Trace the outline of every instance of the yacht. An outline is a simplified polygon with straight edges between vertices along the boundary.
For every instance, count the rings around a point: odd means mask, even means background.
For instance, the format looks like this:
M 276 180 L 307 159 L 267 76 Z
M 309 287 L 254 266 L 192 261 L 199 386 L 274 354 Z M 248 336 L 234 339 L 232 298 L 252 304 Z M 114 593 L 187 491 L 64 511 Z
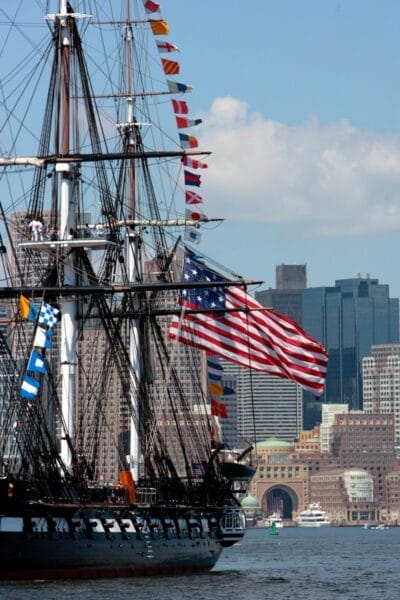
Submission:
M 330 526 L 331 522 L 328 518 L 326 512 L 323 511 L 318 503 L 311 503 L 307 509 L 299 513 L 295 520 L 298 526 L 303 527 L 323 527 Z
M 272 527 L 281 528 L 283 527 L 283 520 L 280 514 L 278 513 L 274 513 L 266 517 L 263 521 L 263 526 L 268 528 Z

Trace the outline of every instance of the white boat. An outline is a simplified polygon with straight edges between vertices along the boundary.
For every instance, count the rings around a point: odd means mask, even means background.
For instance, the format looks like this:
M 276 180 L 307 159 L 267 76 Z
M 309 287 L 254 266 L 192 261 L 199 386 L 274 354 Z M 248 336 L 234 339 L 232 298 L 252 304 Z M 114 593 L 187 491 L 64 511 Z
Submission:
M 299 513 L 295 520 L 298 526 L 303 527 L 329 527 L 331 524 L 331 522 L 327 516 L 326 512 L 323 511 L 318 503 L 311 503 L 308 508 L 303 511 Z
M 263 521 L 263 526 L 269 528 L 273 526 L 277 528 L 283 528 L 283 521 L 281 515 L 278 513 L 274 513 L 266 517 Z

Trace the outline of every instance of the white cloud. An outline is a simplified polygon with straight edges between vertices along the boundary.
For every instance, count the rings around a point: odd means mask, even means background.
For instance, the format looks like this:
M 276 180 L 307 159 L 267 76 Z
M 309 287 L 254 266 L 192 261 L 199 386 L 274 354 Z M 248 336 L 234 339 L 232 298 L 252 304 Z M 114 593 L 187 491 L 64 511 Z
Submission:
M 203 147 L 211 148 L 213 153 L 208 162 L 210 167 L 203 177 L 205 208 L 210 201 L 208 213 L 229 216 L 230 220 L 287 224 L 298 224 L 304 232 L 323 235 L 380 233 L 400 229 L 400 138 L 355 130 L 346 120 L 322 126 L 315 118 L 300 126 L 290 126 L 270 120 L 257 113 L 251 113 L 247 104 L 232 97 L 216 98 L 209 114 L 205 116 L 201 134 Z

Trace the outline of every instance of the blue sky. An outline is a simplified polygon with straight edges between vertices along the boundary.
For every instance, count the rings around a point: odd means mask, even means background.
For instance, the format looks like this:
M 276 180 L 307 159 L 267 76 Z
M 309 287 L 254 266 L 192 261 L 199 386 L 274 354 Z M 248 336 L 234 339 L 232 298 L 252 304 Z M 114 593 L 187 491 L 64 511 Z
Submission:
M 159 0 L 164 17 L 170 25 L 168 40 L 181 48 L 180 55 L 173 55 L 182 65 L 179 80 L 193 85 L 193 92 L 186 96 L 193 117 L 203 117 L 203 125 L 189 131 L 199 138 L 202 148 L 212 151 L 208 170 L 202 173 L 203 210 L 209 217 L 224 217 L 224 223 L 204 226 L 199 250 L 246 277 L 264 281 L 263 287 L 275 286 L 275 265 L 282 264 L 307 263 L 309 286 L 333 285 L 335 279 L 368 275 L 390 285 L 391 297 L 400 297 L 400 278 L 397 259 L 400 243 L 400 46 L 399 36 L 400 2 L 395 0 Z M 45 0 L 33 0 L 26 18 L 46 12 Z M 76 9 L 90 11 L 90 2 L 77 0 Z
M 204 211 L 210 216 L 222 216 L 226 220 L 221 226 L 205 226 L 200 249 L 243 275 L 265 281 L 264 287 L 275 286 L 275 265 L 282 263 L 307 263 L 309 286 L 333 285 L 335 279 L 368 275 L 390 285 L 391 296 L 400 297 L 400 278 L 397 259 L 400 243 L 400 45 L 398 31 L 400 4 L 397 0 L 251 0 L 204 0 L 200 3 L 186 0 L 162 0 L 162 14 L 170 24 L 169 40 L 180 46 L 181 80 L 193 84 L 194 90 L 187 98 L 194 115 L 203 117 L 205 124 L 193 131 L 202 142 L 202 146 L 213 151 L 208 170 L 203 176 Z

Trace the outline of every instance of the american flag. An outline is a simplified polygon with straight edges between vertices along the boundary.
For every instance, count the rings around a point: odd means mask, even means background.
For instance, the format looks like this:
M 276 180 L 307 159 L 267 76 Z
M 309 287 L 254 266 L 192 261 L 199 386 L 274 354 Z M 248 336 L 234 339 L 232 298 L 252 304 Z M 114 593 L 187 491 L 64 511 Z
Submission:
M 217 284 L 227 280 L 222 275 L 206 266 L 194 253 L 186 249 L 183 273 L 183 281 L 187 282 L 188 288 L 182 291 L 179 301 L 183 308 L 181 318 L 173 317 L 169 333 L 169 338 L 200 348 L 210 354 L 216 354 L 234 363 L 279 377 L 291 379 L 318 397 L 323 394 L 327 367 L 327 353 L 321 343 L 311 337 L 294 321 L 286 316 L 264 307 L 257 302 L 240 286 L 224 287 Z M 216 287 L 198 288 L 190 288 L 190 282 L 215 282 Z M 192 310 L 204 311 L 193 314 Z

